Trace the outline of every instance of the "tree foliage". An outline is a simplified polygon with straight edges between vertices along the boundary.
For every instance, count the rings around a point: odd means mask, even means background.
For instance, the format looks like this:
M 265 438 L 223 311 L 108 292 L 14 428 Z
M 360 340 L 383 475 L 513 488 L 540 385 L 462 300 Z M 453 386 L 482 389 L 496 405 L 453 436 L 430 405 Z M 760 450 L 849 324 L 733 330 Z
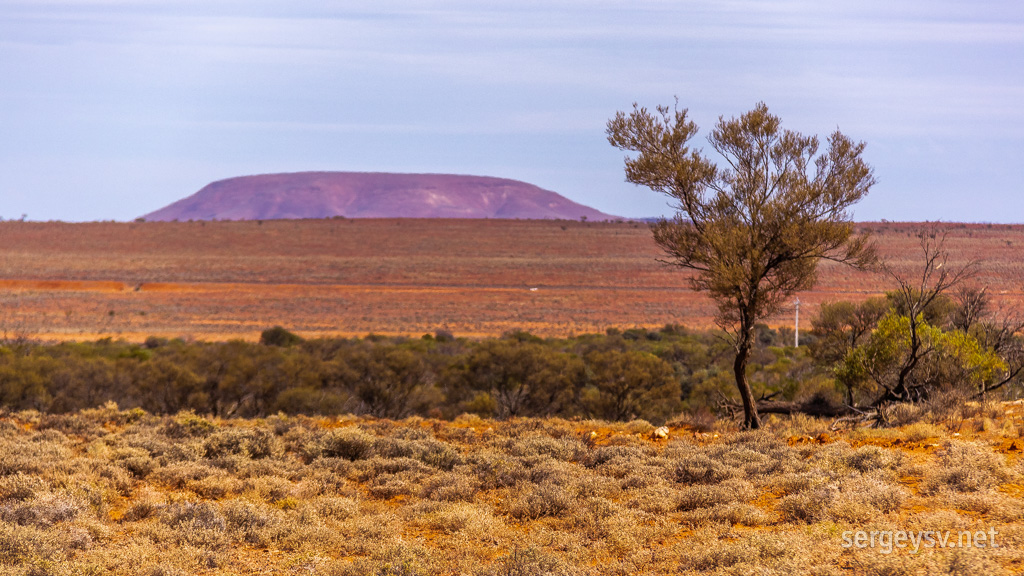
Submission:
M 1006 371 L 1007 365 L 997 354 L 981 345 L 974 337 L 958 329 L 948 330 L 929 324 L 921 314 L 913 323 L 910 318 L 892 311 L 883 318 L 865 343 L 851 350 L 837 368 L 836 375 L 839 381 L 852 388 L 864 383 L 870 383 L 873 389 L 882 391 L 881 400 L 919 400 L 927 397 L 930 391 L 945 387 L 966 386 L 979 391 Z M 913 369 L 903 374 L 912 357 L 916 358 Z
M 887 263 L 882 268 L 896 286 L 886 294 L 885 314 L 873 325 L 853 321 L 858 306 L 848 304 L 823 307 L 821 317 L 814 323 L 821 336 L 819 355 L 823 359 L 835 361 L 840 352 L 845 352 L 835 368 L 836 379 L 848 389 L 848 403 L 852 404 L 855 389 L 874 396 L 872 404 L 919 401 L 928 398 L 937 390 L 956 388 L 978 396 L 1002 387 L 1024 372 L 1024 352 L 1018 332 L 1024 325 L 1008 316 L 997 319 L 992 316 L 985 290 L 968 285 L 977 268 L 976 261 L 954 262 L 944 245 L 945 234 L 940 230 L 930 229 L 919 232 L 922 258 L 916 265 L 898 267 Z M 835 338 L 845 338 L 843 347 L 831 345 Z M 871 309 L 877 312 L 877 304 L 870 304 Z M 848 327 L 857 322 L 856 330 Z M 870 319 L 862 314 L 860 319 Z
M 265 330 L 261 334 L 260 343 L 269 346 L 292 346 L 302 341 L 302 338 L 295 334 L 280 326 L 275 326 Z
M 650 417 L 652 412 L 660 419 L 666 419 L 680 409 L 680 384 L 670 364 L 652 354 L 638 351 L 607 350 L 593 352 L 586 357 L 589 370 L 588 385 L 582 390 L 581 403 L 590 416 L 611 420 L 625 420 L 638 418 L 642 415 Z
M 668 327 L 662 330 L 632 329 L 605 335 L 584 335 L 563 339 L 543 339 L 524 332 L 483 340 L 392 337 L 312 339 L 284 347 L 237 341 L 215 343 L 172 340 L 139 345 L 114 341 L 51 344 L 23 343 L 13 348 L 0 345 L 0 409 L 69 412 L 101 406 L 110 400 L 125 408 L 141 408 L 153 413 L 174 413 L 185 410 L 222 417 L 264 417 L 279 412 L 308 415 L 349 413 L 399 419 L 411 415 L 453 418 L 467 411 L 490 417 L 541 416 L 645 420 L 661 424 L 683 410 L 716 410 L 723 390 L 719 385 L 730 363 L 716 334 Z M 789 386 L 812 366 L 806 359 L 785 358 L 777 352 L 783 336 L 763 325 L 751 358 L 752 385 L 757 393 L 801 394 Z
M 812 321 L 810 352 L 817 361 L 825 365 L 835 365 L 844 360 L 850 352 L 868 339 L 880 319 L 888 312 L 890 305 L 886 298 L 874 297 L 858 303 L 844 301 L 823 303 L 817 315 Z M 846 389 L 846 404 L 852 406 L 854 402 L 854 393 L 862 381 L 852 378 L 838 380 Z
M 746 374 L 755 324 L 779 312 L 793 294 L 814 285 L 816 264 L 825 258 L 864 268 L 874 262 L 874 250 L 866 237 L 854 237 L 848 209 L 865 195 L 875 182 L 869 165 L 861 157 L 865 144 L 855 142 L 836 130 L 821 153 L 819 138 L 781 128 L 781 121 L 762 103 L 738 118 L 721 118 L 708 137 L 711 147 L 724 161 L 723 167 L 688 145 L 699 129 L 687 116 L 687 111 L 660 106 L 653 112 L 635 105 L 631 113 L 618 112 L 607 126 L 608 141 L 614 146 L 637 154 L 625 160 L 626 181 L 646 186 L 671 198 L 678 213 L 672 220 L 662 220 L 653 226 L 654 239 L 668 256 L 668 263 L 694 272 L 689 281 L 694 289 L 706 292 L 718 303 L 717 323 L 732 335 L 736 353 L 733 372 L 744 408 L 746 428 L 760 427 L 756 406 Z
M 463 387 L 476 393 L 487 394 L 493 401 L 499 417 L 520 416 L 529 414 L 542 415 L 557 414 L 574 400 L 574 389 L 583 379 L 583 365 L 579 358 L 549 348 L 540 343 L 513 337 L 485 342 L 470 354 L 465 363 L 458 371 L 459 382 Z

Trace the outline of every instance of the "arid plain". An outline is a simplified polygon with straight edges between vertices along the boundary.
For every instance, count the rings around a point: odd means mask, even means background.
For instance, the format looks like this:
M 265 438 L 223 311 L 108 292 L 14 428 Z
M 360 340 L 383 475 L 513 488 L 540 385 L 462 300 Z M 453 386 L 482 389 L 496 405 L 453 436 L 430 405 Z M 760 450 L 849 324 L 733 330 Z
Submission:
M 448 575 L 498 576 L 679 574 L 894 575 L 1007 574 L 1024 572 L 1024 409 L 1020 399 L 988 399 L 951 405 L 897 406 L 888 415 L 890 428 L 844 427 L 829 419 L 770 415 L 762 432 L 739 432 L 734 418 L 683 412 L 659 428 L 647 421 L 616 422 L 575 418 L 483 418 L 467 413 L 450 420 L 339 415 L 277 415 L 248 419 L 184 412 L 153 413 L 113 403 L 65 414 L 0 409 L 0 572 L 20 575 L 121 574 L 160 576 L 203 574 Z M 490 336 L 517 328 L 552 336 L 617 327 L 712 324 L 713 303 L 688 288 L 685 273 L 662 264 L 646 224 L 627 222 L 341 219 L 292 221 L 129 223 L 0 223 L 0 317 L 7 338 L 85 340 L 106 337 L 139 341 L 151 335 L 213 340 L 256 339 L 262 329 L 279 323 L 304 335 L 422 334 L 445 328 L 460 336 Z M 1022 302 L 1024 225 L 945 225 L 950 268 L 978 261 L 976 283 L 988 286 L 995 306 L 1018 310 Z M 885 276 L 824 264 L 816 290 L 800 294 L 802 322 L 825 300 L 864 299 L 890 287 Z M 872 234 L 889 265 L 910 269 L 920 259 L 919 224 L 867 223 L 858 227 Z M 937 535 L 922 547 L 844 544 L 857 533 Z M 998 546 L 974 546 L 980 533 Z M 774 320 L 788 326 L 791 312 Z
M 334 219 L 200 222 L 66 223 L 1 222 L 0 232 L 0 326 L 10 338 L 20 336 L 56 340 L 108 337 L 139 341 L 151 335 L 209 340 L 256 339 L 262 329 L 279 324 L 304 335 L 422 334 L 445 328 L 459 336 L 490 336 L 517 329 L 553 336 L 603 331 L 608 327 L 653 327 L 676 323 L 696 328 L 711 326 L 714 309 L 709 299 L 689 289 L 685 272 L 657 261 L 662 256 L 645 223 L 502 220 Z M 987 285 L 997 306 L 1018 306 L 1024 296 L 1024 225 L 944 224 L 951 265 L 978 260 L 977 284 Z M 809 320 L 823 300 L 860 300 L 890 287 L 885 277 L 827 263 L 821 266 L 817 288 L 800 296 L 802 317 Z M 911 266 L 921 255 L 917 230 L 937 225 L 882 222 L 857 225 L 874 236 L 882 255 L 894 264 Z M 791 311 L 773 321 L 777 325 L 792 324 Z

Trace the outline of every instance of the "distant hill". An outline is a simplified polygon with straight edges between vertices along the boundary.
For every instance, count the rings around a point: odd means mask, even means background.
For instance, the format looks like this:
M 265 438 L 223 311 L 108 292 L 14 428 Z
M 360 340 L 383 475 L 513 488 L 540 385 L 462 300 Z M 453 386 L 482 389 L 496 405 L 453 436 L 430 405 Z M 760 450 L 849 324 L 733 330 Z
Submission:
M 618 218 L 572 201 L 556 193 L 519 181 L 492 177 L 457 175 L 338 172 L 303 172 L 236 177 L 211 183 L 193 195 L 144 216 L 149 221 L 290 219 L 343 217 L 352 218 L 471 218 L 524 219 L 578 219 L 601 220 Z

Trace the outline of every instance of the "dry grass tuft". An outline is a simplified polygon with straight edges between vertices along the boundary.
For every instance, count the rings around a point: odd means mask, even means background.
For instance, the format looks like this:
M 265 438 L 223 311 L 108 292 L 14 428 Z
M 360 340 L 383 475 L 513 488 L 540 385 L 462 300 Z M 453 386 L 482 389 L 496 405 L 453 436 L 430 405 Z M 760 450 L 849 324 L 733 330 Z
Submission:
M 517 419 L 499 422 L 464 416 L 455 424 L 412 418 L 401 421 L 347 418 L 327 420 L 279 416 L 262 421 L 214 420 L 186 412 L 170 418 L 105 409 L 56 419 L 29 412 L 0 418 L 0 572 L 18 574 L 226 574 L 266 572 L 358 575 L 679 574 L 839 574 L 990 573 L 1023 564 L 1024 516 L 1013 461 L 988 446 L 1008 446 L 999 428 L 968 440 L 947 440 L 940 449 L 908 443 L 913 426 L 883 434 L 859 431 L 790 446 L 792 427 L 752 433 L 721 430 L 717 436 L 676 436 L 665 442 L 643 434 L 646 424 Z M 937 550 L 920 557 L 841 548 L 840 534 L 847 529 L 980 530 L 993 526 L 1008 544 L 994 552 Z M 452 431 L 459 426 L 474 426 L 472 434 Z M 808 431 L 817 425 L 809 421 L 795 423 Z M 934 429 L 917 432 L 931 440 Z
M 994 487 L 1009 480 L 1013 476 L 1006 466 L 1004 458 L 983 445 L 971 442 L 947 441 L 938 454 L 939 458 L 936 466 L 927 472 L 922 488 L 923 493 L 933 494 L 946 490 L 957 492 L 973 492 Z
M 816 487 L 811 487 L 785 497 L 779 502 L 778 508 L 788 520 L 806 522 L 836 521 L 854 523 L 863 523 L 877 516 L 898 510 L 910 495 L 906 489 L 875 475 L 863 475 L 856 474 Z

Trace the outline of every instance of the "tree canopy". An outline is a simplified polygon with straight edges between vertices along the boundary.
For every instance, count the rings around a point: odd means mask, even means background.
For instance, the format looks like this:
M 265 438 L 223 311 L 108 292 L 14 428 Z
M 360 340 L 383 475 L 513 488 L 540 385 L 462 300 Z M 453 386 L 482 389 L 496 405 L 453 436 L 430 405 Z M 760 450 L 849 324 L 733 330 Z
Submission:
M 760 427 L 755 400 L 745 376 L 755 323 L 780 312 L 795 292 L 813 287 L 817 263 L 824 258 L 863 268 L 875 262 L 874 249 L 865 236 L 855 237 L 848 209 L 866 195 L 875 181 L 872 168 L 861 157 L 866 144 L 855 142 L 837 130 L 829 136 L 826 148 L 819 154 L 820 139 L 781 128 L 781 120 L 760 103 L 738 118 L 720 118 L 707 140 L 724 162 L 721 166 L 688 143 L 699 131 L 686 110 L 659 105 L 654 113 L 635 104 L 631 113 L 619 112 L 607 124 L 607 136 L 611 145 L 637 154 L 625 160 L 626 180 L 670 196 L 678 213 L 671 219 L 662 219 L 652 227 L 654 238 L 668 256 L 667 263 L 696 272 L 689 278 L 693 289 L 706 292 L 717 302 L 717 321 L 731 336 L 736 351 L 734 374 L 745 412 L 744 427 Z
M 819 340 L 818 357 L 827 362 L 834 362 L 837 381 L 848 388 L 848 404 L 853 404 L 853 392 L 858 389 L 875 396 L 872 405 L 927 400 L 938 391 L 958 391 L 968 396 L 981 396 L 1015 381 L 1024 370 L 1024 348 L 1018 335 L 1024 325 L 1015 315 L 996 316 L 990 312 L 986 289 L 966 284 L 975 274 L 978 262 L 955 262 L 945 248 L 945 231 L 930 229 L 919 232 L 923 259 L 919 264 L 901 268 L 888 263 L 881 267 L 896 287 L 886 294 L 885 309 L 880 309 L 873 299 L 859 305 L 838 303 L 824 308 L 814 328 L 823 338 Z M 841 307 L 856 311 L 871 309 L 857 326 L 855 337 L 849 321 L 837 322 L 832 317 L 842 316 Z M 834 346 L 835 332 L 849 335 L 843 346 Z

